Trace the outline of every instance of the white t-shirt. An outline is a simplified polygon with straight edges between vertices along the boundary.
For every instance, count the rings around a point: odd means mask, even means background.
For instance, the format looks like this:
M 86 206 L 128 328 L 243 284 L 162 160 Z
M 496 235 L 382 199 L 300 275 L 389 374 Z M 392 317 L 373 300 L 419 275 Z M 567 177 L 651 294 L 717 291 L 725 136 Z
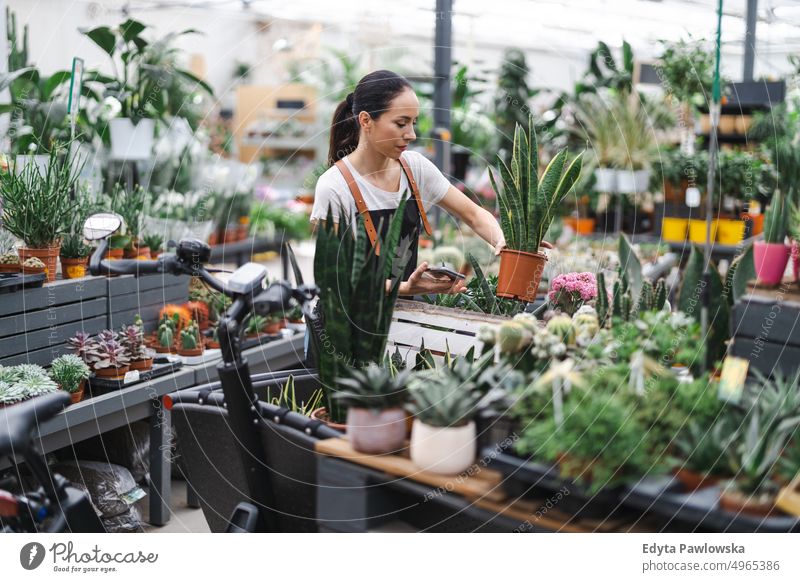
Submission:
M 338 224 L 340 207 L 349 210 L 351 224 L 355 224 L 357 208 L 344 176 L 337 167 L 333 166 L 319 177 L 315 190 L 315 197 L 310 221 L 326 220 L 329 205 L 334 219 Z M 407 162 L 419 188 L 420 196 L 426 211 L 443 199 L 450 186 L 449 181 L 432 162 L 419 152 L 408 151 L 401 154 Z M 404 171 L 401 171 L 400 189 L 395 192 L 388 192 L 373 185 L 362 176 L 345 156 L 343 160 L 350 170 L 361 192 L 367 207 L 370 211 L 396 209 L 405 190 L 411 197 L 411 189 Z

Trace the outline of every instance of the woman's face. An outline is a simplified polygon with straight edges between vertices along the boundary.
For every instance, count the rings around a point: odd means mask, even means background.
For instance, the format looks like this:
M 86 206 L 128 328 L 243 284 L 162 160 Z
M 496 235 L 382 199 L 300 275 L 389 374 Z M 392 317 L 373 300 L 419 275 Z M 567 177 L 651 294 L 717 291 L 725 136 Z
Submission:
M 393 159 L 399 159 L 401 154 L 416 137 L 414 127 L 419 115 L 419 102 L 414 91 L 410 88 L 406 88 L 391 101 L 386 111 L 376 119 L 365 112 L 360 112 L 359 119 L 362 129 L 362 138 L 365 138 L 370 146 L 387 157 Z

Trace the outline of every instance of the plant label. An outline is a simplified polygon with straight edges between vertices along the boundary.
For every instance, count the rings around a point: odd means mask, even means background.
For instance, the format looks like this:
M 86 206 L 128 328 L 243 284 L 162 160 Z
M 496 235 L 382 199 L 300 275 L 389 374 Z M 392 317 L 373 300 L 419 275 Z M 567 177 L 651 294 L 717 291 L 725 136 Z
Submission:
M 700 206 L 701 198 L 699 189 L 695 187 L 690 187 L 686 189 L 685 198 L 685 202 L 688 207 L 695 208 Z
M 749 366 L 749 361 L 745 359 L 731 356 L 727 356 L 724 360 L 720 379 L 718 387 L 718 398 L 727 402 L 734 404 L 739 403 L 743 392 Z
M 123 380 L 123 384 L 127 384 L 137 382 L 140 378 L 140 374 L 138 370 L 131 370 L 125 374 Z

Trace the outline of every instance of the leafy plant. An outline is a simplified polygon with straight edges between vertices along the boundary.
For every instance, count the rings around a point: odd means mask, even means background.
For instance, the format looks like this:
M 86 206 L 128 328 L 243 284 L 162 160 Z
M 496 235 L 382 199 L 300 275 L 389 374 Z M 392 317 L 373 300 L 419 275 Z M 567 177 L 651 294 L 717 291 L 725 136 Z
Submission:
M 404 194 L 385 235 L 381 237 L 378 249 L 372 248 L 361 219 L 354 225 L 349 224 L 343 211 L 338 226 L 334 221 L 331 207 L 326 222 L 318 231 L 314 264 L 314 278 L 321 291 L 319 304 L 325 336 L 326 348 L 320 345 L 316 333 L 311 335 L 319 364 L 320 377 L 326 392 L 326 409 L 334 421 L 341 421 L 342 413 L 332 395 L 335 389 L 335 379 L 342 376 L 344 365 L 359 367 L 384 360 L 388 331 L 398 294 L 401 276 L 410 257 L 410 240 L 400 240 L 401 221 L 408 198 Z
M 28 164 L 18 173 L 15 168 L 7 172 L 0 172 L 0 192 L 2 196 L 3 208 L 2 218 L 5 229 L 24 241 L 28 248 L 47 248 L 57 243 L 64 232 L 63 217 L 75 211 L 76 204 L 71 195 L 84 163 L 77 157 L 71 160 L 61 161 L 61 149 L 54 147 L 50 152 L 46 171 L 42 171 L 34 164 Z
M 320 407 L 323 401 L 324 393 L 320 388 L 314 391 L 308 401 L 297 401 L 294 376 L 290 375 L 277 397 L 270 398 L 268 394 L 268 401 L 274 405 L 308 417 L 312 414 L 312 412 Z
M 407 399 L 407 390 L 406 385 L 410 376 L 410 372 L 405 370 L 393 374 L 391 370 L 372 362 L 362 369 L 353 368 L 348 370 L 345 376 L 337 379 L 338 391 L 332 396 L 346 408 L 367 408 L 378 411 L 403 406 Z
M 566 149 L 559 151 L 551 161 L 538 181 L 538 146 L 532 120 L 530 117 L 527 136 L 519 124 L 515 130 L 513 154 L 510 169 L 498 155 L 498 160 L 503 186 L 502 190 L 498 188 L 491 169 L 489 173 L 493 188 L 497 192 L 500 209 L 501 225 L 508 249 L 534 253 L 538 251 L 544 236 L 557 212 L 558 206 L 573 186 L 581 173 L 581 155 L 577 156 L 568 166 Z
M 256 314 L 252 314 L 249 319 L 245 331 L 246 335 L 256 335 L 262 332 L 263 328 L 267 325 L 268 322 L 266 317 L 261 315 Z
M 164 243 L 164 239 L 161 235 L 153 233 L 147 233 L 142 236 L 142 240 L 145 247 L 146 246 L 153 252 L 160 252 Z
M 499 150 L 506 161 L 510 159 L 514 141 L 515 128 L 519 125 L 525 126 L 528 121 L 528 102 L 537 92 L 529 87 L 527 79 L 529 71 L 524 52 L 518 49 L 510 48 L 504 52 L 501 66 L 498 76 L 498 90 L 495 100 L 495 121 L 499 143 Z
M 144 333 L 141 326 L 136 324 L 123 327 L 122 331 L 120 335 L 122 344 L 127 351 L 129 358 L 134 361 L 137 361 L 149 359 L 149 353 L 146 347 L 144 339 Z
M 77 356 L 81 358 L 87 364 L 91 363 L 90 358 L 90 354 L 94 351 L 97 342 L 87 333 L 79 331 L 71 338 L 67 340 L 68 345 L 75 351 Z
M 714 71 L 714 55 L 705 44 L 703 39 L 695 40 L 690 38 L 673 42 L 661 41 L 664 50 L 660 56 L 656 69 L 668 93 L 674 96 L 679 102 L 691 104 L 695 106 L 702 104 L 709 100 L 712 87 Z
M 722 416 L 708 428 L 700 422 L 692 418 L 684 428 L 675 434 L 673 444 L 675 454 L 672 461 L 675 467 L 688 469 L 704 475 L 726 476 L 725 463 L 737 432 L 737 428 L 733 425 L 731 416 Z
M 56 392 L 58 388 L 41 366 L 24 364 L 11 367 L 0 366 L 0 404 L 12 404 L 33 397 L 48 393 Z
M 81 358 L 73 354 L 67 354 L 54 359 L 50 368 L 50 377 L 64 390 L 70 393 L 74 393 L 79 390 L 81 381 L 90 376 L 90 369 Z

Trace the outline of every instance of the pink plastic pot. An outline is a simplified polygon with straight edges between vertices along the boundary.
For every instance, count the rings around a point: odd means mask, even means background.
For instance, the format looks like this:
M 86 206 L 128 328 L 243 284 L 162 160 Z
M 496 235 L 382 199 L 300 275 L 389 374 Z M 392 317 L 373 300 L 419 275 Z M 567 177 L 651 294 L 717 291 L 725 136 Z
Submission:
M 347 436 L 353 448 L 357 451 L 368 454 L 381 454 L 396 453 L 404 447 L 406 434 L 406 412 L 400 408 L 395 408 L 379 411 L 362 408 L 349 408 L 347 416 Z
M 761 282 L 771 285 L 776 285 L 781 283 L 786 268 L 790 253 L 790 248 L 782 243 L 766 243 L 762 241 L 756 241 L 754 244 L 754 259 L 756 275 Z

